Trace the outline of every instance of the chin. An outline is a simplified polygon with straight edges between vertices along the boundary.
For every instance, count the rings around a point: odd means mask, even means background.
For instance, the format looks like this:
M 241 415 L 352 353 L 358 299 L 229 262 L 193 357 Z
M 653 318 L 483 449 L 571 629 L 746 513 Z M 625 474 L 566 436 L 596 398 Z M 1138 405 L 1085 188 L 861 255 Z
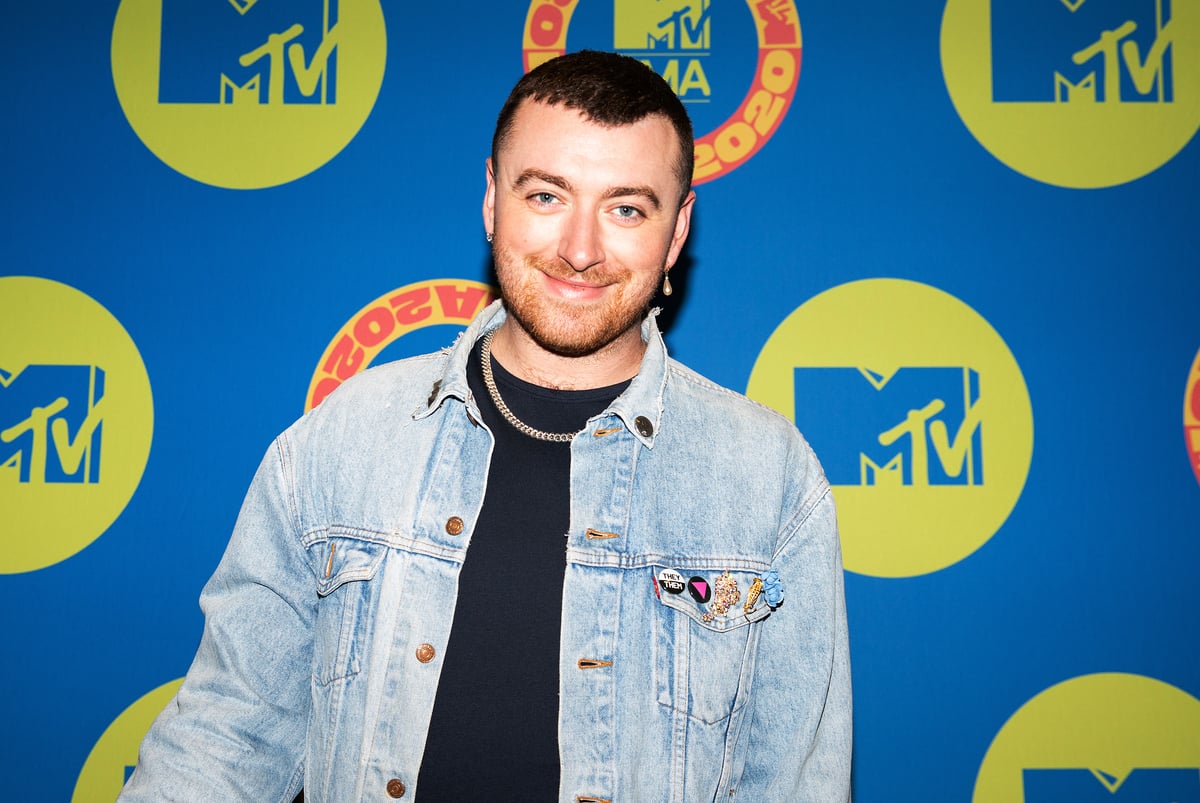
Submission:
M 594 310 L 564 309 L 552 304 L 534 304 L 532 310 L 528 304 L 516 303 L 506 297 L 505 302 L 510 315 L 538 346 L 551 353 L 565 357 L 582 357 L 597 353 L 632 330 L 640 332 L 640 325 L 648 310 L 648 305 L 635 310 L 598 309 Z

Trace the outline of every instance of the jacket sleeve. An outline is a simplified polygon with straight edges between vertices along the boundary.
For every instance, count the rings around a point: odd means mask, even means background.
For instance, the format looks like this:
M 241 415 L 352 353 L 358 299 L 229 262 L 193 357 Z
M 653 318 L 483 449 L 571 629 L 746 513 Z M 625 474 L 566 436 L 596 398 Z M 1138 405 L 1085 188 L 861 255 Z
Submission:
M 312 571 L 302 546 L 290 476 L 286 436 L 281 436 L 264 457 L 244 502 L 225 555 L 200 596 L 206 622 L 198 652 L 177 695 L 155 721 L 140 747 L 136 770 L 118 799 L 123 803 L 178 801 L 292 801 L 301 788 L 309 712 L 312 641 L 316 594 Z
M 783 603 L 763 624 L 756 665 L 745 766 L 736 796 L 741 799 L 795 803 L 848 803 L 851 797 L 852 699 L 843 571 L 833 498 L 823 476 L 800 506 L 793 521 L 789 522 L 773 563 L 783 585 Z

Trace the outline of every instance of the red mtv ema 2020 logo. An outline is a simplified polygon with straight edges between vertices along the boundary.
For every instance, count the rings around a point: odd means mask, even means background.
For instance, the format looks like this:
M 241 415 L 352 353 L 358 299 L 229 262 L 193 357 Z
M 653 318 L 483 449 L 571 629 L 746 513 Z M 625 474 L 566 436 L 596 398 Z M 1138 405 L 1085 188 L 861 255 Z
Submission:
M 357 312 L 334 337 L 322 357 L 310 383 L 305 409 L 312 410 L 344 381 L 371 365 L 385 348 L 405 335 L 419 329 L 442 324 L 465 326 L 496 297 L 495 290 L 489 285 L 479 282 L 454 279 L 435 279 L 410 284 L 380 296 Z
M 801 66 L 802 36 L 795 0 L 746 0 L 746 5 L 714 3 L 710 0 L 614 0 L 610 3 L 580 0 L 531 0 L 523 32 L 523 60 L 526 71 L 569 50 L 591 47 L 621 52 L 641 60 L 662 75 L 686 105 L 691 104 L 696 126 L 694 184 L 706 182 L 727 174 L 752 158 L 778 130 L 793 100 Z M 732 114 L 714 128 L 697 117 L 697 111 L 709 108 L 732 108 Z M 740 76 L 749 86 L 728 74 L 741 51 L 755 57 L 750 74 Z M 714 91 L 713 69 L 729 82 L 732 91 Z M 573 16 L 577 20 L 568 41 Z M 716 55 L 734 56 L 731 62 Z

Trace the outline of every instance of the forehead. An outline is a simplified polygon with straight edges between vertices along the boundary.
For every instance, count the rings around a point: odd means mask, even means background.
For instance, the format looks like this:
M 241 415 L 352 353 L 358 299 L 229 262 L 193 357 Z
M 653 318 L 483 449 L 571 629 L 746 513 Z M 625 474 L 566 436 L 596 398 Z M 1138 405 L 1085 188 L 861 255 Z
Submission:
M 543 170 L 581 182 L 661 185 L 664 191 L 678 182 L 675 172 L 680 154 L 678 138 L 669 120 L 663 115 L 652 115 L 629 125 L 609 126 L 590 121 L 581 111 L 561 105 L 551 105 L 527 99 L 517 109 L 508 135 L 500 145 L 496 168 L 504 176 L 514 177 L 529 169 Z

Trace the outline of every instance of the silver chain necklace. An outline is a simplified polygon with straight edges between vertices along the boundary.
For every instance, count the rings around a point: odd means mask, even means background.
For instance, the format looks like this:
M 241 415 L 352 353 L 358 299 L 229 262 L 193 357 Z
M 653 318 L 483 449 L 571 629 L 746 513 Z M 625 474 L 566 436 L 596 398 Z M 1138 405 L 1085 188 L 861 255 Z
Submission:
M 536 429 L 517 418 L 504 401 L 499 392 L 493 375 L 491 350 L 492 340 L 496 329 L 491 329 L 481 338 L 481 363 L 483 378 L 491 399 L 505 420 L 516 429 L 527 436 L 544 441 L 560 443 L 567 443 L 584 430 L 568 433 L 550 433 Z

